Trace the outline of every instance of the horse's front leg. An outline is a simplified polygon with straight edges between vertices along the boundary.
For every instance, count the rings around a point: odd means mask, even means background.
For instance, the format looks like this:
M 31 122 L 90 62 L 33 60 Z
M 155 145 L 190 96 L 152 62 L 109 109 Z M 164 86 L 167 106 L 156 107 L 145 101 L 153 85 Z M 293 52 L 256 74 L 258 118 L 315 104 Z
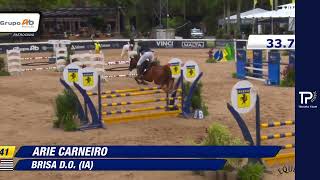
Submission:
M 142 79 L 139 80 L 141 80 L 141 84 L 146 85 L 147 85 L 149 84 Z
M 167 93 L 168 91 L 168 89 L 166 85 L 164 84 L 160 84 L 160 88 L 165 92 Z
M 138 80 L 140 78 L 136 77 L 134 78 L 137 83 L 140 84 L 142 83 Z

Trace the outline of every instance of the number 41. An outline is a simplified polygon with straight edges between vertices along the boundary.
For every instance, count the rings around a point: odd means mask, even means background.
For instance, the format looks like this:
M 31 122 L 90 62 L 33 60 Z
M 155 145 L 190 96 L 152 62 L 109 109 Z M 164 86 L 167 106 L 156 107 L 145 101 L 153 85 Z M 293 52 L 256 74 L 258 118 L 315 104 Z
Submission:
M 1 149 L 0 152 L 0 156 L 7 156 L 9 151 L 9 148 L 5 148 L 7 149 Z

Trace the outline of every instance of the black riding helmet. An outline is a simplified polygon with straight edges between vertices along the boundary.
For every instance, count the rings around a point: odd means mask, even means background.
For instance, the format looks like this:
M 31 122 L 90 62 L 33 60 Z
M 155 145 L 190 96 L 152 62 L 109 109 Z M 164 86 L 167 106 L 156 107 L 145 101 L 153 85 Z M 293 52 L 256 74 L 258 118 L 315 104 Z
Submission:
M 134 38 L 130 38 L 129 43 L 130 44 L 134 44 L 135 43 Z
M 139 40 L 141 41 L 138 41 L 138 45 L 142 47 L 144 45 L 143 41 Z

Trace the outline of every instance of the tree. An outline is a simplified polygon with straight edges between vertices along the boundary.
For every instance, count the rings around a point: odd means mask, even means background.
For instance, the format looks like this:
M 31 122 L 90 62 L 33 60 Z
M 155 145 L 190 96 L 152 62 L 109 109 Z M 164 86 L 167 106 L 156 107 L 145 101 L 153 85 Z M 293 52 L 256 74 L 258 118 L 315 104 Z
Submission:
M 0 0 L 0 10 L 26 10 L 43 11 L 66 7 L 81 7 L 85 6 L 92 7 L 123 7 L 122 11 L 124 15 L 126 25 L 130 25 L 130 18 L 134 17 L 137 27 L 136 27 L 138 31 L 149 31 L 154 27 L 159 25 L 159 19 L 154 13 L 159 7 L 159 0 L 155 1 L 145 0 L 70 0 L 52 0 L 48 1 L 42 0 Z M 224 19 L 225 21 L 223 29 L 230 34 L 231 29 L 229 16 L 236 13 L 238 17 L 235 30 L 238 34 L 240 30 L 240 22 L 239 15 L 242 11 L 246 11 L 253 8 L 253 0 L 168 0 L 168 3 L 170 18 L 174 18 L 183 19 L 183 22 L 190 21 L 194 24 L 203 24 L 206 28 L 209 34 L 215 35 L 219 19 Z M 258 0 L 257 3 L 256 8 L 271 9 L 270 0 Z M 292 0 L 275 0 L 279 2 L 279 5 L 288 3 Z
M 22 10 L 35 11 L 47 9 L 51 9 L 65 7 L 70 7 L 72 4 L 72 0 L 52 0 L 48 1 L 38 0 L 9 0 L 11 1 L 5 0 L 0 0 L 0 7 L 2 7 L 2 9 L 14 11 L 12 10 Z
M 240 15 L 241 11 L 241 6 L 242 0 L 237 0 L 237 24 L 236 33 L 237 35 L 241 33 L 240 31 L 241 25 L 241 19 Z
M 230 8 L 230 0 L 226 0 L 227 15 L 227 33 L 230 34 L 230 15 L 231 17 Z

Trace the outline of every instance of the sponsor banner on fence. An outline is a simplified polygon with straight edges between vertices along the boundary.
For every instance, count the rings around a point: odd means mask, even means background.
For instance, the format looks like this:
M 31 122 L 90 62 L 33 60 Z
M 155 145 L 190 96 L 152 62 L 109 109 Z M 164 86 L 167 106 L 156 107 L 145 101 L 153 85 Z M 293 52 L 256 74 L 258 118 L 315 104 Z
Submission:
M 189 40 L 191 39 L 179 40 L 171 39 L 165 40 L 154 40 L 156 39 L 148 40 L 143 39 L 143 42 L 151 48 L 180 48 L 197 49 L 208 48 L 207 43 L 213 45 L 215 40 Z M 53 45 L 47 42 L 36 42 L 32 43 L 28 42 L 29 43 L 6 43 L 0 44 L 0 53 L 6 53 L 6 50 L 16 48 L 20 48 L 21 52 L 49 52 L 53 50 Z M 103 40 L 98 42 L 100 43 L 102 49 L 120 49 L 128 42 L 124 40 Z M 87 40 L 82 42 L 80 41 L 71 41 L 71 50 L 94 50 L 94 41 L 89 41 Z
M 179 42 L 181 43 L 181 48 L 201 48 L 199 49 L 203 48 L 206 48 L 206 41 L 183 41 Z
M 41 52 L 52 51 L 53 47 L 52 45 L 48 44 L 38 44 L 34 43 L 36 44 L 24 44 L 6 45 L 0 45 L 0 53 L 6 53 L 6 50 L 19 49 L 20 49 L 21 52 Z
M 154 47 L 159 48 L 174 48 L 176 43 L 174 42 L 176 41 L 170 40 L 161 40 L 154 42 L 157 44 L 155 44 L 156 46 Z

